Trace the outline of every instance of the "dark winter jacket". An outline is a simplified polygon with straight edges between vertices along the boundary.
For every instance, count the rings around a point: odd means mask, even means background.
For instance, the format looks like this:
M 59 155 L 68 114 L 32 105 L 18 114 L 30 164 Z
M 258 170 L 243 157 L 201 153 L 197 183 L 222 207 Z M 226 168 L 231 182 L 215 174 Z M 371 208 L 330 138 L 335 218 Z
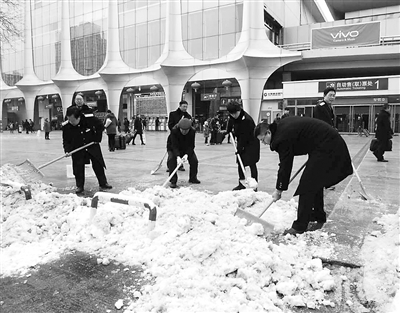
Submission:
M 232 121 L 234 133 L 237 139 L 237 150 L 242 160 L 244 166 L 249 166 L 255 164 L 259 161 L 260 157 L 260 143 L 258 139 L 254 136 L 254 132 L 255 124 L 251 116 L 242 109 L 241 112 L 237 119 L 230 117 L 230 121 Z
M 334 115 L 332 107 L 330 105 L 323 101 L 319 101 L 319 102 L 314 108 L 314 118 L 324 121 L 333 127 L 334 127 Z
M 80 123 L 76 126 L 74 126 L 68 122 L 62 127 L 63 148 L 66 153 L 70 152 L 89 143 L 94 142 L 100 143 L 102 139 L 102 133 L 104 129 L 103 122 L 99 119 L 93 116 L 93 114 L 81 114 L 80 119 Z M 93 156 L 105 167 L 105 163 L 102 154 L 101 149 L 99 144 L 94 144 L 83 150 L 81 150 L 73 154 L 72 155 L 73 160 L 85 159 L 85 151 Z
M 138 134 L 143 134 L 143 125 L 140 117 L 136 117 L 134 121 L 134 131 Z
M 390 113 L 385 110 L 381 110 L 377 118 L 377 123 L 376 121 L 377 127 L 375 137 L 378 139 L 379 143 L 384 145 L 385 151 L 387 151 L 388 147 L 389 141 L 392 137 L 393 132 L 391 127 L 390 124 Z
M 167 150 L 171 151 L 175 154 L 173 155 L 183 157 L 186 153 L 188 156 L 190 160 L 190 156 L 194 153 L 195 143 L 195 130 L 192 128 L 190 128 L 188 133 L 185 135 L 182 134 L 179 128 L 174 128 L 171 132 L 169 138 L 170 136 L 170 140 L 168 141 Z
M 190 114 L 186 112 L 183 112 L 179 107 L 177 110 L 170 112 L 168 120 L 168 128 L 171 130 L 177 125 L 182 118 L 182 116 L 185 118 L 192 120 L 192 118 Z
M 294 156 L 304 155 L 308 155 L 308 161 L 300 180 L 299 185 L 294 195 L 304 194 L 304 193 L 335 185 L 353 173 L 352 165 L 350 155 L 346 143 L 336 130 L 324 122 L 317 119 L 306 117 L 291 116 L 281 120 L 276 126 L 276 130 L 272 132 L 272 137 L 270 145 L 270 150 L 278 152 L 280 161 L 276 189 L 281 190 L 287 190 L 292 170 Z
M 45 132 L 49 132 L 51 131 L 51 127 L 50 122 L 46 121 L 45 120 L 43 127 L 43 131 Z

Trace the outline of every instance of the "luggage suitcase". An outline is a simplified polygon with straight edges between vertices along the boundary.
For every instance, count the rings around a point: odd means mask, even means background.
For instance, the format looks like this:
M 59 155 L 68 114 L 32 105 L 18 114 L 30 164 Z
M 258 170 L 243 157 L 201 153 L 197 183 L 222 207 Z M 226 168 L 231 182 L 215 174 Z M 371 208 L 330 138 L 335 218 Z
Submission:
M 126 149 L 126 140 L 125 136 L 121 135 L 116 135 L 115 138 L 115 149 L 120 150 Z
M 129 145 L 129 144 L 132 140 L 133 138 L 132 134 L 128 133 L 127 133 L 125 137 L 126 139 L 126 144 Z
M 223 141 L 225 137 L 224 133 L 220 132 L 219 131 L 216 135 L 216 142 L 214 143 L 218 144 L 222 144 Z

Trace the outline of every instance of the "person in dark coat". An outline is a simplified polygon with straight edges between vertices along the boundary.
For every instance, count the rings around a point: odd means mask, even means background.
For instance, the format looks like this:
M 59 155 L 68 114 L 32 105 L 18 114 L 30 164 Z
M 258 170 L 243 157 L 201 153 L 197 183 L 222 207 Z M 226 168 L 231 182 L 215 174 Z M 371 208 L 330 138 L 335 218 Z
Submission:
M 197 177 L 198 171 L 198 160 L 195 151 L 195 131 L 192 125 L 192 120 L 184 118 L 179 121 L 178 126 L 173 128 L 170 134 L 170 140 L 167 147 L 168 155 L 167 165 L 170 173 L 174 171 L 177 166 L 178 162 L 184 161 L 188 161 L 190 166 L 189 175 L 189 183 L 195 184 L 199 184 L 200 182 Z M 170 180 L 170 188 L 177 188 L 177 181 L 178 177 L 176 173 Z
M 117 120 L 115 116 L 111 111 L 112 110 L 107 110 L 105 125 L 104 124 L 108 138 L 108 143 L 109 151 L 111 152 L 115 152 L 115 137 L 117 133 Z
M 84 192 L 85 174 L 85 160 L 90 159 L 92 163 L 92 167 L 97 178 L 101 190 L 106 189 L 110 189 L 113 187 L 108 184 L 104 170 L 106 166 L 103 157 L 99 143 L 102 141 L 102 133 L 104 126 L 101 120 L 93 116 L 86 117 L 82 112 L 80 108 L 76 106 L 70 106 L 67 110 L 68 123 L 65 124 L 62 129 L 63 147 L 68 157 L 70 152 L 91 142 L 95 142 L 95 144 L 90 146 L 86 149 L 75 152 L 72 156 L 73 173 L 76 181 L 76 193 L 80 194 Z
M 45 140 L 50 140 L 49 135 L 49 134 L 51 130 L 51 126 L 49 121 L 48 118 L 45 118 L 45 123 L 44 121 L 43 129 L 45 133 Z
M 125 117 L 123 122 L 124 126 L 124 131 L 125 133 L 129 133 L 130 131 L 130 124 L 129 120 Z
M 143 140 L 143 126 L 142 121 L 139 115 L 137 115 L 134 121 L 134 135 L 132 139 L 132 145 L 135 145 L 135 139 L 138 134 L 139 134 L 141 142 L 142 145 L 146 145 L 145 144 Z
M 168 123 L 168 127 L 171 132 L 175 127 L 176 129 L 179 122 L 182 118 L 187 118 L 185 119 L 193 120 L 192 119 L 191 115 L 187 112 L 188 106 L 188 105 L 187 101 L 183 100 L 179 102 L 179 107 L 177 110 L 169 112 Z M 168 147 L 170 144 L 170 134 L 167 139 L 167 150 L 168 152 Z M 178 169 L 181 171 L 185 171 L 183 165 Z
M 323 93 L 324 97 L 314 108 L 314 118 L 316 118 L 324 121 L 333 127 L 335 127 L 334 124 L 335 118 L 332 107 L 332 103 L 334 102 L 336 96 L 336 92 L 335 88 L 331 87 L 327 87 L 324 91 Z
M 378 147 L 373 153 L 377 159 L 378 162 L 388 162 L 388 160 L 384 159 L 384 153 L 389 150 L 389 141 L 392 137 L 393 131 L 390 125 L 390 110 L 388 104 L 384 104 L 382 109 L 379 114 L 376 121 L 376 131 L 375 136 L 378 140 Z
M 232 125 L 235 136 L 237 140 L 237 153 L 240 157 L 243 163 L 244 167 L 249 166 L 251 174 L 251 177 L 258 181 L 258 174 L 257 165 L 256 165 L 260 158 L 260 143 L 254 135 L 255 124 L 251 116 L 243 110 L 238 102 L 234 101 L 227 104 L 227 109 L 230 115 L 230 119 L 232 120 Z M 238 166 L 239 182 L 238 186 L 232 190 L 240 190 L 246 188 L 244 184 L 245 174 L 243 172 L 239 162 L 237 161 Z
M 255 130 L 255 135 L 262 143 L 270 145 L 271 151 L 276 151 L 279 155 L 279 167 L 275 191 L 272 196 L 275 201 L 279 200 L 283 191 L 287 190 L 292 170 L 294 156 L 308 155 L 307 163 L 294 196 L 299 195 L 297 218 L 293 223 L 291 228 L 285 231 L 284 234 L 300 234 L 307 230 L 309 222 L 317 222 L 313 230 L 320 229 L 326 221 L 326 215 L 324 208 L 323 189 L 337 184 L 353 173 L 351 158 L 346 143 L 337 131 L 326 123 L 317 119 L 306 117 L 291 116 L 272 124 L 264 123 L 258 124 Z

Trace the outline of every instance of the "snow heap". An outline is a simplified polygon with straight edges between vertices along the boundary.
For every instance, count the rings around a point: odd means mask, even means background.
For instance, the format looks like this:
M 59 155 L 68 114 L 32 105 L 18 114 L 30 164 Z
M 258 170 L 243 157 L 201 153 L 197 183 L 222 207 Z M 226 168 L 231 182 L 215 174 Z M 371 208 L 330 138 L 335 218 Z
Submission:
M 365 261 L 363 280 L 363 288 L 366 298 L 375 302 L 377 307 L 382 309 L 379 312 L 391 313 L 400 312 L 400 279 L 399 236 L 399 228 L 400 208 L 397 214 L 388 214 L 374 220 L 375 223 L 381 226 L 381 230 L 373 231 L 365 239 L 361 252 L 362 257 Z
M 339 284 L 316 255 L 329 256 L 333 249 L 328 235 L 320 231 L 309 233 L 296 237 L 288 235 L 279 242 L 275 243 L 260 236 L 262 229 L 258 223 L 246 227 L 246 221 L 234 216 L 236 209 L 241 208 L 259 215 L 271 196 L 266 193 L 249 190 L 222 192 L 216 195 L 187 188 L 175 190 L 166 189 L 158 186 L 141 191 L 131 188 L 120 194 L 148 199 L 157 204 L 157 220 L 155 229 L 149 232 L 148 209 L 109 202 L 99 204 L 96 215 L 90 220 L 90 199 L 78 197 L 74 194 L 59 194 L 50 185 L 38 184 L 32 187 L 32 200 L 25 200 L 24 196 L 11 188 L 1 187 L 2 195 L 1 225 L 3 234 L 1 268 L 0 276 L 22 275 L 36 266 L 56 259 L 67 250 L 78 250 L 97 255 L 99 259 L 111 260 L 128 265 L 144 265 L 146 276 L 152 278 L 153 284 L 143 285 L 140 292 L 135 292 L 128 307 L 124 308 L 125 312 L 287 312 L 293 306 L 315 308 L 324 305 L 335 306 L 326 296 Z M 274 224 L 277 232 L 290 226 L 296 214 L 296 203 L 292 200 L 288 202 L 278 201 L 263 215 L 264 219 Z M 2 175 L 6 176 L 8 172 L 3 170 Z

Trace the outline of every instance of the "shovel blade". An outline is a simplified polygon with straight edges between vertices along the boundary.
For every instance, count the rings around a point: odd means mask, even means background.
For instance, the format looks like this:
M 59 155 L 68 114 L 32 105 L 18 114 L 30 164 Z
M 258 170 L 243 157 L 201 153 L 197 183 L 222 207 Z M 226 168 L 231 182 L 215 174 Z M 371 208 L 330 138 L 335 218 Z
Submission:
M 262 225 L 264 229 L 264 235 L 267 235 L 274 231 L 274 226 L 266 221 L 252 214 L 241 209 L 237 209 L 235 213 L 235 216 L 238 216 L 239 218 L 243 218 L 247 220 L 247 225 L 251 225 L 255 223 L 258 223 Z
M 16 171 L 21 175 L 24 180 L 29 182 L 34 181 L 40 181 L 44 176 L 44 174 L 28 159 L 27 159 L 23 162 L 15 166 Z

